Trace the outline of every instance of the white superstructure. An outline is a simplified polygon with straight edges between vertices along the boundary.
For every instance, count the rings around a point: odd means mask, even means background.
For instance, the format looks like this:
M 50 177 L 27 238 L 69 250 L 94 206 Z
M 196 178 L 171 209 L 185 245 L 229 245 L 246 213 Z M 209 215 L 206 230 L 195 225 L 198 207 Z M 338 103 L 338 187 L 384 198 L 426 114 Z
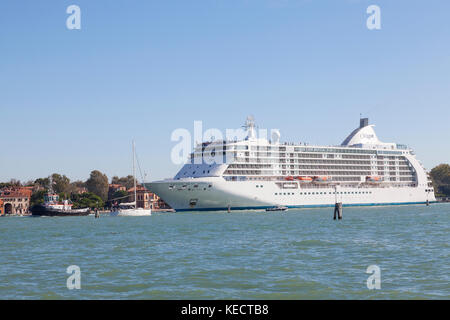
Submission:
M 412 150 L 403 145 L 381 142 L 375 133 L 373 125 L 369 125 L 368 118 L 360 119 L 360 126 L 351 133 L 340 146 L 317 146 L 289 143 L 278 143 L 256 138 L 255 127 L 252 119 L 247 119 L 246 126 L 248 133 L 247 138 L 241 141 L 215 141 L 199 143 L 191 155 L 190 162 L 184 165 L 173 179 L 152 182 L 145 186 L 155 193 L 177 211 L 190 210 L 226 210 L 266 208 L 276 206 L 301 207 L 333 206 L 337 202 L 342 202 L 344 206 L 357 205 L 363 206 L 376 205 L 416 204 L 436 201 L 431 181 L 425 169 L 415 156 Z M 219 158 L 224 161 L 211 162 L 211 155 L 215 160 Z

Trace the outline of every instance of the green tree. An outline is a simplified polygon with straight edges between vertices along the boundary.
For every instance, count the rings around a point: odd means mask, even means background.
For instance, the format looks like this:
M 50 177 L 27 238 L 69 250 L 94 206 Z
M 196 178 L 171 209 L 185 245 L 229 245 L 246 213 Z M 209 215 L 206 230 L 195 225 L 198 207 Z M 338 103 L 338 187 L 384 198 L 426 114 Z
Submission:
M 51 176 L 53 184 L 53 188 L 56 193 L 68 193 L 71 191 L 70 180 L 69 178 L 64 175 L 60 175 L 60 174 L 55 173 Z
M 124 190 L 118 190 L 113 194 L 111 199 L 109 200 L 115 202 L 117 201 L 119 203 L 126 202 L 128 197 L 128 192 Z
M 73 208 L 75 209 L 80 208 L 88 208 L 86 207 L 93 208 L 99 208 L 104 207 L 104 202 L 100 197 L 93 193 L 87 192 L 89 193 L 77 194 L 72 194 L 71 196 L 71 200 L 73 204 Z
M 93 193 L 98 196 L 103 200 L 106 201 L 108 197 L 108 186 L 109 188 L 108 180 L 107 176 L 101 172 L 97 170 L 95 170 L 90 173 L 90 177 L 86 182 L 86 186 L 89 192 Z
M 39 178 L 35 180 L 34 184 L 39 186 L 45 189 L 48 189 L 50 186 L 50 179 L 48 178 Z
M 432 179 L 434 187 L 440 195 L 450 196 L 450 165 L 446 164 L 440 164 L 431 170 L 430 175 Z
M 31 195 L 30 202 L 30 207 L 31 207 L 38 204 L 42 204 L 44 201 L 44 196 L 47 192 L 47 190 L 42 190 L 35 192 Z
M 129 176 L 119 178 L 118 176 L 114 176 L 112 179 L 111 183 L 113 184 L 117 184 L 125 186 L 128 189 L 132 188 L 134 185 L 134 177 L 131 175 L 127 175 Z

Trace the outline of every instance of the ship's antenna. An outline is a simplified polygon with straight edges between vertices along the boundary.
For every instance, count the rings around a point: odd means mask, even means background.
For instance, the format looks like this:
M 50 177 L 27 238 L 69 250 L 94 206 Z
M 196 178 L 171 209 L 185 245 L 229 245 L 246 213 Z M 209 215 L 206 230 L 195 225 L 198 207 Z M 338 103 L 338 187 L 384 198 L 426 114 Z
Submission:
M 248 138 L 255 138 L 255 133 L 254 128 L 255 130 L 255 124 L 254 117 L 251 115 L 250 114 L 247 118 L 243 127 L 247 130 L 248 130 Z
M 52 175 L 50 175 L 49 178 L 49 187 L 48 192 L 49 194 L 53 194 L 54 193 L 53 188 L 53 182 Z

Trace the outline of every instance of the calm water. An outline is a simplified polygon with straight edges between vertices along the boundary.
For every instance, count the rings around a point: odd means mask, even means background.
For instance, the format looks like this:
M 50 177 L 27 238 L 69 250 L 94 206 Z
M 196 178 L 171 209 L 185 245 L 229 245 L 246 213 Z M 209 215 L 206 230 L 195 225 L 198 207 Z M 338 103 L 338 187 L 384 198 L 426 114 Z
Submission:
M 155 213 L 150 217 L 79 217 L 57 218 L 8 217 L 0 218 L 0 298 L 5 299 L 99 299 L 103 298 L 120 299 L 241 299 L 379 299 L 450 298 L 450 204 L 437 204 L 429 207 L 421 206 L 359 208 L 344 208 L 344 220 L 332 221 L 332 208 L 292 210 L 282 213 L 277 212 L 249 211 L 234 213 L 218 212 L 186 213 Z M 78 265 L 81 269 L 81 290 L 68 290 L 66 268 L 70 265 Z M 366 268 L 374 264 L 381 268 L 381 290 L 368 290 Z

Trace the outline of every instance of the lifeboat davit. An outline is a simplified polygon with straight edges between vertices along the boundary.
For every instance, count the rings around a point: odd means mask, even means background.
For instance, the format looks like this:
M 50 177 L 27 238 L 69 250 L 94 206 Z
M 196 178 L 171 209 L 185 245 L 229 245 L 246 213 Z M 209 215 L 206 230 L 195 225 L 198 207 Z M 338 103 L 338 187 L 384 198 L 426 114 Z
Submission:
M 312 182 L 313 179 L 310 177 L 302 176 L 297 177 L 295 178 L 297 179 L 301 182 Z

